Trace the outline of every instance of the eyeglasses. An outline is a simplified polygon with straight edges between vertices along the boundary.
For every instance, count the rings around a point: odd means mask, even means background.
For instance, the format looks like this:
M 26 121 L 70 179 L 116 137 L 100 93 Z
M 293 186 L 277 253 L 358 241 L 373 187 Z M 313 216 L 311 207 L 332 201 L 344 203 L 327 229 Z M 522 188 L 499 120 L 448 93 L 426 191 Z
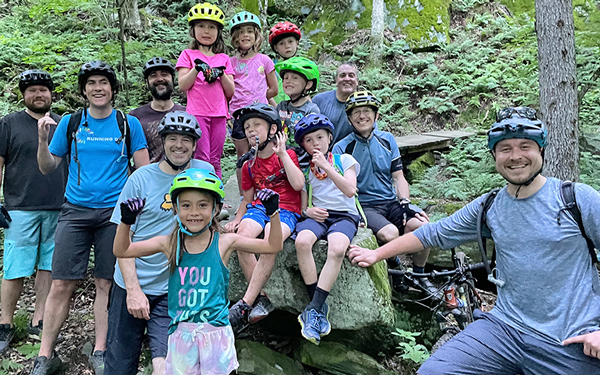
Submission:
M 367 108 L 362 109 L 358 109 L 354 110 L 351 114 L 351 117 L 356 118 L 360 117 L 360 115 L 364 115 L 367 116 L 373 114 L 374 112 L 372 109 L 367 107 Z
M 496 122 L 499 122 L 506 119 L 512 117 L 515 112 L 518 116 L 532 120 L 537 120 L 536 111 L 529 107 L 507 107 L 500 110 L 497 114 L 496 118 Z

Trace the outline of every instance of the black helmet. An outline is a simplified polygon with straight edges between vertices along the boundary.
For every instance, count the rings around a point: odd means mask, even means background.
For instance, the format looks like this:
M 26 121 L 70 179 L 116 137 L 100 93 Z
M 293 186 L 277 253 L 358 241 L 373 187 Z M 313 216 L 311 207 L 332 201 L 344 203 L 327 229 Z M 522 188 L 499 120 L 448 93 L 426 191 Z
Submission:
M 164 58 L 160 57 L 154 57 L 147 61 L 143 69 L 143 75 L 146 80 L 150 74 L 156 70 L 164 70 L 169 72 L 173 77 L 175 73 L 175 66 L 168 60 Z
M 118 93 L 118 83 L 116 75 L 112 67 L 108 64 L 100 60 L 96 60 L 83 64 L 78 74 L 78 81 L 80 93 L 83 95 L 84 88 L 87 81 L 90 76 L 95 75 L 100 75 L 104 76 L 108 79 L 112 89 L 113 93 Z
M 194 115 L 191 115 L 184 111 L 175 111 L 166 114 L 163 118 L 158 126 L 158 133 L 162 138 L 168 134 L 178 134 L 190 136 L 194 139 L 194 143 L 198 141 L 202 134 L 200 127 Z
M 36 69 L 23 71 L 19 76 L 19 88 L 22 93 L 30 86 L 37 85 L 41 85 L 47 87 L 50 91 L 54 91 L 54 85 L 50 74 L 42 70 Z
M 238 121 L 243 125 L 245 121 L 251 118 L 260 118 L 266 121 L 270 124 L 275 124 L 277 127 L 277 132 L 282 132 L 282 121 L 277 110 L 273 107 L 267 104 L 261 103 L 256 103 L 237 110 L 233 114 L 234 118 Z

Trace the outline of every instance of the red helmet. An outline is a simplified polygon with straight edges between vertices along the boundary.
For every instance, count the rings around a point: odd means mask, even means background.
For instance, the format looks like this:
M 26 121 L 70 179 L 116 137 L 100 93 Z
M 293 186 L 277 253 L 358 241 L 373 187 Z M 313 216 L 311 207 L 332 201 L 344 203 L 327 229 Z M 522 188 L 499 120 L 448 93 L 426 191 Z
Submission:
M 273 49 L 273 45 L 278 42 L 282 38 L 288 36 L 293 36 L 297 38 L 297 40 L 301 40 L 301 32 L 295 24 L 288 21 L 280 22 L 275 25 L 270 29 L 269 34 L 269 43 Z

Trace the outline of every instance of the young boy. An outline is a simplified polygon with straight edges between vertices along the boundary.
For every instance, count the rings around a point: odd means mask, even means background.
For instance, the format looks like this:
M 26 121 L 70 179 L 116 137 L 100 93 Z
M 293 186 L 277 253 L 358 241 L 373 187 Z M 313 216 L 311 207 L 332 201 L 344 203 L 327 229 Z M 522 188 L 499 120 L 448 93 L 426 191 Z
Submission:
M 302 202 L 304 220 L 297 225 L 296 247 L 299 267 L 311 301 L 298 318 L 302 328 L 302 336 L 318 346 L 321 336 L 329 334 L 331 326 L 328 320 L 329 307 L 325 301 L 339 273 L 347 249 L 356 232 L 360 219 L 355 200 L 357 181 L 360 166 L 351 155 L 333 155 L 330 151 L 334 128 L 333 124 L 323 115 L 310 114 L 299 121 L 295 128 L 296 141 L 312 159 L 305 173 L 309 191 L 307 200 L 304 190 Z M 327 259 L 318 279 L 312 251 L 312 247 L 316 241 L 327 237 L 328 245 Z
M 320 114 L 318 106 L 312 102 L 309 93 L 316 90 L 319 82 L 319 71 L 317 65 L 309 59 L 302 57 L 293 57 L 286 61 L 280 62 L 275 65 L 275 69 L 280 75 L 283 81 L 283 90 L 291 99 L 280 102 L 277 106 L 277 110 L 281 118 L 284 122 L 284 131 L 288 136 L 288 141 L 291 146 L 296 146 L 293 135 L 294 127 L 299 120 L 305 116 L 312 113 Z
M 272 189 L 280 195 L 281 219 L 284 241 L 293 232 L 300 214 L 300 191 L 304 185 L 304 176 L 298 165 L 298 160 L 294 150 L 286 150 L 287 136 L 282 131 L 282 122 L 276 110 L 266 104 L 258 103 L 243 108 L 233 113 L 236 120 L 243 124 L 245 133 L 251 146 L 257 149 L 254 158 L 246 161 L 242 167 L 242 182 L 243 198 L 235 218 L 225 226 L 225 230 L 256 239 L 264 230 L 267 237 L 270 229 L 269 219 L 259 199 L 255 199 L 255 192 L 265 188 Z M 269 278 L 275 262 L 275 255 L 261 255 L 258 261 L 252 253 L 238 252 L 239 264 L 250 284 L 243 298 L 230 308 L 229 317 L 234 332 L 238 333 L 250 323 L 255 323 L 264 318 L 274 309 L 266 295 L 259 295 Z
M 299 42 L 301 38 L 301 32 L 297 26 L 290 22 L 286 21 L 284 22 L 279 22 L 270 29 L 269 34 L 269 43 L 272 49 L 277 55 L 283 61 L 295 56 L 298 48 Z M 277 74 L 277 78 L 279 87 L 278 95 L 273 98 L 276 104 L 289 99 L 283 90 L 283 85 L 281 77 Z M 273 62 L 277 63 L 277 59 Z

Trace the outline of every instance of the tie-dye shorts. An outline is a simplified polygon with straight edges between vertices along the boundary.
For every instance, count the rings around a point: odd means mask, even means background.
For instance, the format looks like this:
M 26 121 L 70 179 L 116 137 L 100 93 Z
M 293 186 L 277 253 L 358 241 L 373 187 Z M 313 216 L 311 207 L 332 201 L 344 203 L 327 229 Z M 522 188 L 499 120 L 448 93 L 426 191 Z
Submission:
M 165 375 L 228 375 L 239 367 L 236 353 L 234 336 L 231 326 L 216 327 L 206 323 L 189 323 L 183 322 L 178 324 L 176 330 L 169 336 L 165 370 Z

